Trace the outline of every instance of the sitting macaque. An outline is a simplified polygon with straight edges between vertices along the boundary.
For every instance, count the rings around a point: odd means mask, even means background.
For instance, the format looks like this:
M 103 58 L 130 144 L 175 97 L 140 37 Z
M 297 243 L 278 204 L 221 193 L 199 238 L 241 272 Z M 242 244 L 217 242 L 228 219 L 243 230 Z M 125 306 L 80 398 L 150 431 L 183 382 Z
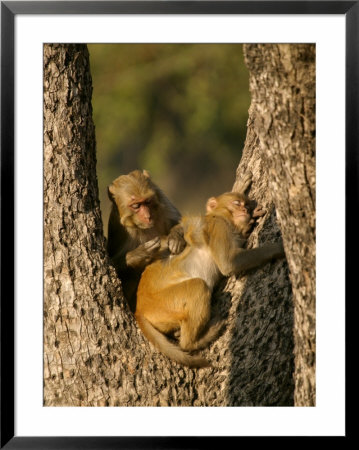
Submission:
M 244 194 L 231 192 L 210 198 L 207 203 L 207 212 L 205 216 L 184 218 L 179 225 L 173 228 L 172 234 L 183 234 L 187 245 L 182 253 L 155 262 L 147 266 L 143 273 L 138 287 L 135 317 L 143 333 L 163 354 L 180 363 L 192 367 L 204 367 L 210 365 L 206 359 L 188 353 L 205 347 L 218 336 L 223 324 L 211 320 L 211 297 L 214 286 L 222 276 L 227 276 L 255 268 L 272 260 L 284 256 L 282 243 L 270 243 L 258 248 L 250 249 L 242 249 L 254 223 L 253 217 L 265 214 L 258 209 L 253 210 L 252 204 Z M 166 335 L 175 335 L 180 329 L 179 346 L 169 340 Z
M 175 253 L 181 252 L 185 244 L 183 237 L 177 233 L 173 233 L 169 242 L 168 235 L 172 227 L 180 221 L 181 216 L 179 212 L 151 179 L 147 171 L 134 170 L 127 175 L 118 176 L 107 189 L 112 205 L 108 226 L 108 236 L 107 249 L 112 262 L 122 283 L 124 294 L 129 303 L 131 310 L 135 311 L 136 291 L 141 274 L 145 266 L 157 258 L 162 257 L 170 252 Z

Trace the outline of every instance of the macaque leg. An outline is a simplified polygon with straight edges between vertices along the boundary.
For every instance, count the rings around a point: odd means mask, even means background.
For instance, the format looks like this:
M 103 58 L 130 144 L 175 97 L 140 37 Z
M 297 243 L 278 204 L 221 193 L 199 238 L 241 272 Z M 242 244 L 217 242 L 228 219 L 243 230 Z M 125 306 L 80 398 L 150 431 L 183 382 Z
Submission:
M 141 301 L 138 307 L 138 312 L 144 315 L 152 324 L 156 328 L 164 334 L 172 333 L 180 328 L 180 347 L 184 350 L 191 350 L 197 348 L 195 343 L 199 338 L 206 327 L 210 319 L 211 309 L 211 291 L 203 280 L 198 278 L 194 279 L 190 279 L 169 286 L 156 292 L 152 292 L 151 296 L 146 295 L 141 297 Z
M 199 278 L 185 281 L 185 289 L 189 291 L 186 296 L 187 300 L 185 305 L 185 309 L 187 312 L 185 319 L 181 323 L 180 347 L 184 350 L 190 351 L 191 350 L 198 349 L 196 343 L 209 321 L 211 313 L 211 291 L 203 280 Z

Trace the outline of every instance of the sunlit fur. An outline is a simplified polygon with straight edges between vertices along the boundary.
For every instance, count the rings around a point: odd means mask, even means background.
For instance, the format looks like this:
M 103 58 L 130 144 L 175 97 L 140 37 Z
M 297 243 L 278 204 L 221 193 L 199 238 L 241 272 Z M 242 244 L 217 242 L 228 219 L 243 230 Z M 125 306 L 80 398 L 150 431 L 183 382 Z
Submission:
M 222 276 L 226 276 L 259 266 L 275 257 L 280 257 L 283 253 L 282 244 L 270 244 L 261 248 L 246 250 L 242 248 L 253 224 L 248 200 L 243 194 L 226 193 L 218 197 L 213 197 L 207 201 L 207 214 L 202 217 L 193 217 L 183 218 L 179 226 L 183 231 L 187 246 L 182 253 L 150 264 L 144 271 L 138 288 L 136 318 L 145 336 L 163 353 L 179 363 L 193 367 L 208 366 L 208 360 L 187 353 L 206 347 L 218 335 L 222 326 L 220 322 L 210 322 L 211 312 L 211 297 L 213 288 Z M 173 332 L 180 329 L 179 347 L 172 343 L 164 335 Z
M 140 276 L 145 266 L 155 259 L 160 256 L 161 243 L 168 242 L 165 238 L 172 227 L 178 223 L 181 217 L 179 212 L 152 180 L 147 171 L 136 170 L 126 175 L 122 175 L 115 179 L 108 189 L 108 194 L 112 204 L 108 227 L 108 238 L 107 249 L 118 274 L 121 279 L 125 295 L 133 311 L 135 307 L 135 293 Z M 143 202 L 150 199 L 149 209 L 151 216 L 151 224 L 142 222 L 131 205 L 135 202 Z

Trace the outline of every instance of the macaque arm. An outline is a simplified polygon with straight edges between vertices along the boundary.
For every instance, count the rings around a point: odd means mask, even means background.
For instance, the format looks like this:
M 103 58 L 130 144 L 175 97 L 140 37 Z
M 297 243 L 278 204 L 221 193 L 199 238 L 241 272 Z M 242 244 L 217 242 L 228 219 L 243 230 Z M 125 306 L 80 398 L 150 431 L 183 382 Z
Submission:
M 270 243 L 258 248 L 248 250 L 239 248 L 236 244 L 237 240 L 229 226 L 223 221 L 218 219 L 214 219 L 209 233 L 210 238 L 209 245 L 211 249 L 212 255 L 221 273 L 226 276 L 255 268 L 264 264 L 274 259 L 284 256 L 284 252 L 282 243 Z
M 240 272 L 246 271 L 260 266 L 274 259 L 284 257 L 284 250 L 283 245 L 280 241 L 276 243 L 268 243 L 258 248 L 243 250 L 245 249 L 239 250 L 233 255 L 232 260 L 232 273 L 237 274 Z
M 204 234 L 208 236 L 208 244 L 211 250 L 212 256 L 220 272 L 226 276 L 233 272 L 233 261 L 239 249 L 236 244 L 238 240 L 234 235 L 229 225 L 224 219 L 218 218 L 213 218 L 208 223 Z
M 118 271 L 122 271 L 129 267 L 136 269 L 143 269 L 146 265 L 150 263 L 159 249 L 161 244 L 161 237 L 157 237 L 140 245 L 133 250 L 127 252 L 125 251 L 121 251 L 111 258 L 113 263 Z
M 184 238 L 184 229 L 182 224 L 178 224 L 172 228 L 168 236 L 168 247 L 172 255 L 173 254 L 177 254 L 181 253 L 184 249 L 186 245 L 186 242 Z
M 137 268 L 141 269 L 151 262 L 157 252 L 160 248 L 161 244 L 161 237 L 157 237 L 140 245 L 135 249 L 126 253 L 126 265 L 133 268 Z

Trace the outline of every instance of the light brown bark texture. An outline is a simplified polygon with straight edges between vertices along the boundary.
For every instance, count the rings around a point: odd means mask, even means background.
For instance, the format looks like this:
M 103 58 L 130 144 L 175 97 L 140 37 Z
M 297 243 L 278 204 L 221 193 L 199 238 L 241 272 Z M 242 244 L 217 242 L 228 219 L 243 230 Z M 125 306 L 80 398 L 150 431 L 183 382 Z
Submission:
M 286 254 L 290 270 L 290 277 L 293 289 L 294 313 L 295 362 L 295 406 L 315 406 L 315 348 L 316 344 L 315 313 L 315 256 L 316 252 L 315 239 L 315 222 L 316 218 L 315 203 L 315 45 L 307 44 L 291 44 L 271 45 L 244 45 L 245 58 L 250 74 L 251 109 L 250 116 L 256 135 L 259 155 L 268 177 L 268 187 L 271 192 L 284 242 Z
M 91 81 L 88 52 L 86 45 L 44 45 L 44 405 L 55 406 L 273 406 L 294 404 L 293 316 L 292 291 L 286 260 L 269 263 L 262 268 L 221 282 L 213 297 L 213 313 L 226 318 L 226 329 L 217 341 L 203 353 L 212 363 L 212 368 L 192 370 L 174 363 L 156 351 L 141 334 L 122 294 L 121 285 L 106 255 L 98 198 L 96 172 L 95 139 L 91 107 Z M 281 238 L 272 199 L 273 189 L 268 189 L 269 164 L 262 156 L 264 151 L 260 139 L 252 103 L 246 141 L 234 188 L 238 188 L 242 175 L 249 170 L 253 175 L 253 184 L 249 195 L 267 210 L 250 237 L 248 245 L 255 246 Z
M 176 366 L 157 353 L 149 346 L 139 331 L 123 297 L 120 283 L 106 255 L 98 197 L 96 171 L 95 138 L 91 104 L 92 85 L 87 47 L 83 45 L 44 45 L 44 404 L 48 406 L 106 406 L 187 405 L 192 404 L 195 397 L 193 382 L 195 373 Z

